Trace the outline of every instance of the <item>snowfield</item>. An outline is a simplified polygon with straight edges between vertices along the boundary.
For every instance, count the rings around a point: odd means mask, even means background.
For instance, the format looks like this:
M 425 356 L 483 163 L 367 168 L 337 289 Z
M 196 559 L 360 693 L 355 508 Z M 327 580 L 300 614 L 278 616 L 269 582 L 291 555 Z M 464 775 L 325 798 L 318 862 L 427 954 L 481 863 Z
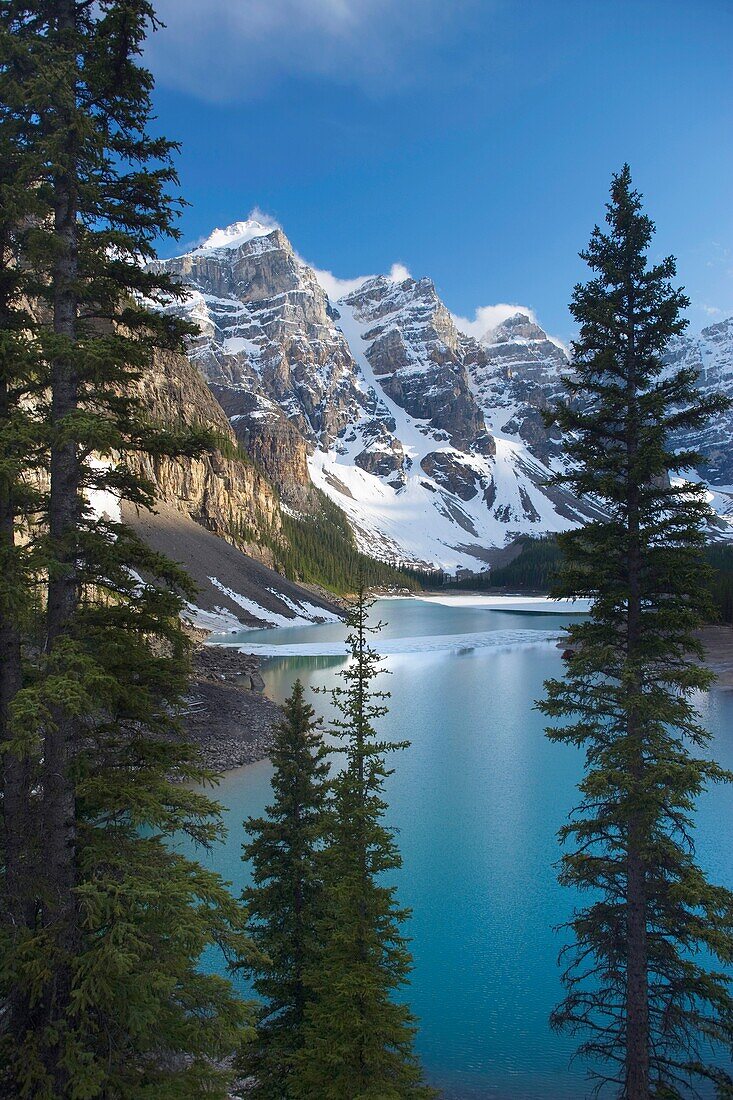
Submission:
M 496 456 L 462 452 L 448 444 L 439 444 L 425 422 L 415 419 L 386 395 L 373 371 L 366 353 L 370 343 L 352 309 L 341 300 L 338 304 L 339 325 L 356 361 L 364 394 L 373 393 L 395 424 L 394 434 L 411 464 L 405 484 L 397 490 L 388 478 L 369 473 L 354 463 L 355 456 L 365 448 L 360 425 L 356 425 L 353 440 L 325 451 L 317 448 L 308 460 L 311 478 L 350 518 L 359 546 L 364 552 L 399 563 L 437 565 L 452 573 L 461 568 L 476 570 L 481 560 L 470 548 L 500 547 L 520 534 L 560 532 L 572 524 L 559 513 L 538 485 L 553 475 L 551 470 L 530 455 L 521 440 L 495 437 Z M 461 467 L 475 471 L 478 484 L 495 485 L 496 495 L 491 510 L 479 491 L 471 501 L 458 500 L 421 469 L 421 462 L 428 454 L 450 455 Z

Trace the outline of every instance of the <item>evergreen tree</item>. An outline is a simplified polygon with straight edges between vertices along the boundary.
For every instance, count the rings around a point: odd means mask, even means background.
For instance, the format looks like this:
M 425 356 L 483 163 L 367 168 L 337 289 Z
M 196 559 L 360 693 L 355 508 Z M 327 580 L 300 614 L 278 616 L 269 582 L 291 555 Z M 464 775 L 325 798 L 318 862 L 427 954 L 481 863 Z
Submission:
M 392 996 L 405 985 L 412 964 L 401 927 L 409 912 L 396 904 L 395 888 L 384 879 L 402 865 L 393 832 L 384 825 L 384 783 L 389 774 L 384 755 L 408 746 L 379 740 L 373 723 L 386 714 L 385 693 L 373 690 L 372 684 L 379 671 L 379 657 L 368 643 L 368 633 L 379 628 L 368 626 L 369 603 L 361 589 L 358 602 L 347 617 L 351 661 L 342 674 L 345 683 L 331 692 L 337 715 L 331 730 L 341 740 L 347 765 L 333 783 L 333 806 L 323 858 L 324 890 L 323 917 L 318 926 L 321 949 L 307 979 L 309 998 L 305 1013 L 304 1045 L 297 1060 L 292 1096 L 328 1100 L 403 1100 L 434 1095 L 423 1083 L 421 1069 L 412 1048 L 416 1029 L 408 1007 L 395 1002 Z
M 694 707 L 693 693 L 707 689 L 713 677 L 699 662 L 702 652 L 694 632 L 709 610 L 703 552 L 708 511 L 701 485 L 669 478 L 695 465 L 699 456 L 675 449 L 673 441 L 679 429 L 698 428 L 725 405 L 721 398 L 700 396 L 694 370 L 663 370 L 661 358 L 669 339 L 684 329 L 685 294 L 670 285 L 676 269 L 672 257 L 651 265 L 646 257 L 654 230 L 626 167 L 613 179 L 605 233 L 596 227 L 583 257 L 596 276 L 575 289 L 571 309 L 580 326 L 567 398 L 555 411 L 570 464 L 558 481 L 601 505 L 607 517 L 560 536 L 565 565 L 556 594 L 593 600 L 589 619 L 570 628 L 565 678 L 547 682 L 543 713 L 570 723 L 547 730 L 551 739 L 583 747 L 587 753 L 581 803 L 559 835 L 574 846 L 562 859 L 561 882 L 592 895 L 569 924 L 573 939 L 566 952 L 566 998 L 553 1014 L 552 1024 L 586 1035 L 579 1050 L 593 1059 L 593 1074 L 627 1100 L 689 1096 L 695 1078 L 716 1082 L 721 1092 L 733 1088 L 730 1075 L 710 1062 L 717 1044 L 729 1051 L 733 1037 L 733 1006 L 728 977 L 708 961 L 733 962 L 733 894 L 709 883 L 694 858 L 693 819 L 695 797 L 710 783 L 732 778 L 703 754 L 709 737 Z
M 36 413 L 35 398 L 45 381 L 35 335 L 35 321 L 28 303 L 36 288 L 32 273 L 24 263 L 33 219 L 43 207 L 35 187 L 39 166 L 33 142 L 33 129 L 16 113 L 18 87 L 9 79 L 8 65 L 0 66 L 0 869 L 0 953 L 27 922 L 34 878 L 31 799 L 34 780 L 31 744 L 15 736 L 12 726 L 12 702 L 23 684 L 22 638 L 32 607 L 33 548 L 27 541 L 29 518 L 41 507 L 42 496 L 32 485 L 43 462 L 42 431 Z M 23 990 L 15 987 L 4 1007 L 4 1017 L 20 1030 L 24 1027 L 29 1007 Z M 6 32 L 7 12 L 0 14 L 0 56 L 11 58 L 13 42 Z
M 303 685 L 298 679 L 284 707 L 284 717 L 277 727 L 270 757 L 275 770 L 272 781 L 274 801 L 266 810 L 266 818 L 249 819 L 245 826 L 252 839 L 244 848 L 244 858 L 253 862 L 253 885 L 245 891 L 252 939 L 261 953 L 248 968 L 254 979 L 254 989 L 265 1001 L 254 1044 L 247 1052 L 247 1068 L 258 1082 L 252 1094 L 275 1100 L 291 1097 L 295 1056 L 302 1046 L 305 1008 L 308 998 L 305 977 L 317 957 L 316 928 L 322 895 L 317 853 L 322 839 L 327 795 L 327 752 L 317 727 L 313 708 L 305 702 Z
M 236 1048 L 248 1013 L 226 981 L 199 972 L 198 957 L 210 943 L 239 958 L 247 952 L 242 911 L 216 875 L 177 854 L 166 842 L 182 832 L 207 845 L 221 833 L 218 808 L 208 797 L 177 781 L 211 781 L 181 740 L 175 717 L 186 682 L 187 647 L 178 616 L 190 585 L 179 569 L 146 548 L 120 519 L 96 515 L 88 501 L 96 491 L 131 505 L 153 505 L 152 486 L 134 474 L 135 455 L 197 453 L 206 441 L 151 425 L 137 396 L 137 385 L 158 349 L 179 347 L 184 328 L 144 304 L 177 293 L 165 277 L 144 266 L 159 235 L 174 235 L 172 143 L 149 135 L 152 76 L 138 63 L 146 34 L 156 23 L 148 0 L 40 0 L 34 4 L 9 0 L 0 11 L 1 154 L 14 168 L 6 178 L 8 232 L 24 239 L 3 270 L 2 369 L 9 400 L 0 409 L 0 495 L 5 512 L 0 554 L 14 566 L 0 593 L 0 640 L 13 654 L 14 681 L 2 681 L 4 819 L 12 815 L 8 794 L 32 817 L 21 852 L 4 836 L 3 912 L 15 915 L 3 923 L 0 971 L 0 1074 L 4 1096 L 46 1099 L 225 1096 L 228 1077 L 216 1061 Z M 37 518 L 15 490 L 25 483 L 16 441 L 29 408 L 38 460 Z M 14 618 L 23 633 L 12 637 L 7 625 L 17 607 L 38 613 Z M 18 322 L 24 310 L 31 318 L 31 328 Z M 23 897 L 11 896 L 20 881 Z

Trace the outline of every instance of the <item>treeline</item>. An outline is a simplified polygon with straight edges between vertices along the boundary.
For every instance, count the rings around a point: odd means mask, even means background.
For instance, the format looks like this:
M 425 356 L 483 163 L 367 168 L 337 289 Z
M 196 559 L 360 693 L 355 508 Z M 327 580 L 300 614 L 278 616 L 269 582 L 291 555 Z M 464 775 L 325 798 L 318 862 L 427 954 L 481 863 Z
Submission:
M 354 534 L 344 513 L 325 493 L 316 488 L 318 506 L 313 515 L 298 517 L 283 513 L 283 529 L 288 545 L 283 549 L 274 549 L 278 564 L 290 579 L 321 584 L 337 593 L 355 592 L 361 584 L 371 587 L 401 587 L 415 591 L 431 583 L 433 572 L 393 566 L 379 561 L 359 551 L 356 545 Z
M 369 588 L 400 588 L 415 591 L 442 583 L 442 571 L 390 565 L 359 551 L 353 531 L 344 513 L 324 492 L 317 488 L 313 490 L 316 503 L 312 513 L 295 516 L 284 509 L 281 514 L 282 532 L 275 536 L 264 521 L 256 530 L 241 523 L 233 532 L 238 539 L 265 545 L 272 551 L 276 568 L 293 581 L 317 584 L 339 595 L 353 594 L 363 585 Z
M 556 539 L 552 536 L 542 537 L 522 536 L 515 541 L 521 546 L 520 552 L 512 561 L 502 566 L 494 567 L 478 575 L 460 578 L 446 583 L 447 587 L 463 590 L 482 590 L 494 588 L 527 589 L 543 592 L 549 591 L 554 581 L 561 559 L 561 552 Z
M 717 614 L 717 618 L 724 623 L 733 624 L 733 546 L 723 543 L 709 545 L 705 552 L 705 559 L 712 572 L 706 582 L 709 587 Z
M 563 554 L 557 538 L 553 536 L 541 537 L 522 536 L 518 541 L 522 548 L 518 556 L 507 564 L 478 575 L 447 582 L 445 587 L 463 590 L 485 590 L 494 589 L 527 590 L 549 593 L 560 578 Z M 712 543 L 704 549 L 704 559 L 710 570 L 700 574 L 699 584 L 709 592 L 714 609 L 714 620 L 733 624 L 733 546 L 726 543 Z

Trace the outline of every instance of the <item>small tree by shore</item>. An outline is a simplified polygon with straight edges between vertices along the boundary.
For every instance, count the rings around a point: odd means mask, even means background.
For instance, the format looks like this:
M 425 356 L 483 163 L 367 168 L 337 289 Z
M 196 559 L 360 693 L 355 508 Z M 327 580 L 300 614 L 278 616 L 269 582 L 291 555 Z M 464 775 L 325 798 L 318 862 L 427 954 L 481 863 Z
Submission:
M 413 1049 L 416 1027 L 408 1007 L 395 1000 L 395 994 L 406 984 L 412 963 L 402 928 L 409 912 L 397 904 L 395 887 L 384 879 L 402 865 L 393 831 L 384 824 L 384 783 L 390 773 L 385 756 L 408 745 L 379 740 L 374 723 L 386 714 L 387 693 L 373 690 L 373 682 L 379 672 L 379 656 L 368 644 L 368 634 L 379 628 L 368 625 L 370 603 L 361 589 L 357 603 L 347 616 L 351 661 L 342 674 L 344 685 L 331 692 L 337 716 L 330 727 L 346 754 L 346 765 L 333 782 L 333 800 L 324 850 L 321 859 L 324 884 L 323 915 L 318 925 L 320 951 L 308 975 L 309 1001 L 305 1014 L 304 1045 L 299 1057 L 295 1096 L 303 1100 L 317 1096 L 323 1100 L 403 1100 L 432 1097 L 435 1093 L 423 1083 L 422 1071 Z
M 264 1000 L 253 1045 L 247 1049 L 244 1069 L 255 1078 L 251 1094 L 271 1100 L 285 1100 L 294 1095 L 295 1059 L 302 1047 L 305 1012 L 311 995 L 305 979 L 317 956 L 316 930 L 322 899 L 318 851 L 322 841 L 327 798 L 328 750 L 324 747 L 313 708 L 305 702 L 302 681 L 297 680 L 284 707 L 284 717 L 277 727 L 270 757 L 275 771 L 272 779 L 273 799 L 262 818 L 250 819 L 244 824 L 251 838 L 243 849 L 243 858 L 252 862 L 254 884 L 243 893 L 250 915 L 250 934 L 259 954 L 245 967 L 253 979 L 254 989 Z

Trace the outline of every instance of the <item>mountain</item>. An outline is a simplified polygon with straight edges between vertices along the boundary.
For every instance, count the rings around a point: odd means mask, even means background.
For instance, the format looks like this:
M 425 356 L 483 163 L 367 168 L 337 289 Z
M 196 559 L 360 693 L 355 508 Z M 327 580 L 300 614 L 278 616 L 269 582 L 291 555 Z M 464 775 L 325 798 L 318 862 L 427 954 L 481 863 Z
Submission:
M 187 298 L 168 307 L 197 324 L 200 334 L 190 342 L 190 358 L 228 419 L 241 447 L 277 486 L 285 514 L 300 518 L 319 513 L 320 489 L 347 515 L 360 549 L 390 563 L 477 570 L 492 560 L 497 550 L 521 535 L 557 532 L 595 515 L 594 506 L 546 483 L 561 463 L 558 437 L 545 428 L 541 412 L 561 394 L 563 375 L 572 368 L 565 348 L 546 334 L 531 316 L 520 311 L 477 339 L 461 332 L 430 279 L 396 275 L 367 278 L 337 301 L 330 300 L 314 269 L 303 261 L 281 229 L 252 219 L 215 231 L 202 245 L 179 257 L 156 262 L 187 286 Z M 733 386 L 732 321 L 675 344 L 670 360 L 703 364 L 703 386 Z M 724 421 L 699 440 L 716 476 L 733 482 L 733 463 L 727 443 L 733 422 Z
M 667 363 L 673 368 L 688 367 L 700 372 L 699 386 L 703 393 L 721 392 L 733 400 L 733 317 L 707 327 L 697 336 L 684 334 L 672 342 L 667 355 Z M 705 463 L 701 470 L 704 476 L 717 486 L 733 487 L 733 408 L 718 416 L 702 430 L 686 434 L 682 442 L 703 454 Z
M 520 533 L 557 531 L 593 512 L 564 493 L 545 488 L 554 444 L 541 425 L 538 370 L 557 384 L 568 359 L 528 318 L 518 318 L 479 342 L 460 333 L 430 279 L 373 277 L 335 303 L 280 229 L 249 220 L 218 231 L 191 253 L 158 263 L 188 286 L 186 302 L 170 305 L 199 326 L 200 335 L 191 342 L 190 356 L 228 416 L 239 441 L 277 484 L 287 507 L 306 513 L 313 505 L 313 486 L 328 494 L 348 516 L 361 548 L 375 557 L 397 563 L 479 568 L 496 548 Z M 538 344 L 530 363 L 506 355 L 507 348 L 526 349 L 530 340 Z
M 548 464 L 559 456 L 559 434 L 547 433 L 540 412 L 562 396 L 561 377 L 570 370 L 569 357 L 562 345 L 553 340 L 526 314 L 519 312 L 485 333 L 480 340 L 483 355 L 476 358 L 471 371 L 475 395 L 483 413 L 488 430 L 517 437 L 535 454 Z

